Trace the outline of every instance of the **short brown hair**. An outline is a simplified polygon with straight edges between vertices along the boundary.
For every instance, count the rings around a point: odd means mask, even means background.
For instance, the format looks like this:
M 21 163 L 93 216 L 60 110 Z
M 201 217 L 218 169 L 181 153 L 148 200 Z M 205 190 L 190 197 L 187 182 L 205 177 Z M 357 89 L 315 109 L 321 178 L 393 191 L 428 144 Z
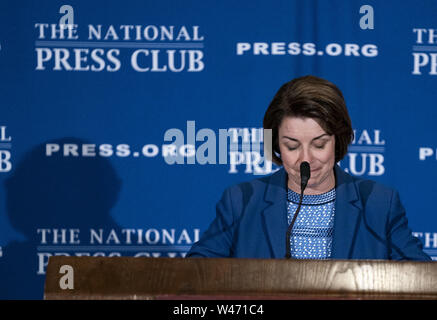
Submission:
M 335 162 L 340 161 L 346 155 L 348 146 L 353 139 L 354 135 L 350 119 L 343 95 L 339 89 L 332 83 L 324 79 L 309 75 L 303 77 L 297 78 L 282 85 L 274 97 L 266 111 L 263 122 L 264 129 L 272 129 L 272 159 L 277 165 L 282 165 L 282 160 L 275 153 L 280 155 L 278 131 L 284 117 L 312 118 L 329 134 L 335 136 Z

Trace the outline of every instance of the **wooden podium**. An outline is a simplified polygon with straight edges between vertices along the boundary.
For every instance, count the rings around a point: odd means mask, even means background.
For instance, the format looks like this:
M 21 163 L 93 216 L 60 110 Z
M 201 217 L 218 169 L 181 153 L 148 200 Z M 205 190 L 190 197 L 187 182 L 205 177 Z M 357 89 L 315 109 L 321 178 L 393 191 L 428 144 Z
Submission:
M 287 260 L 212 258 L 143 258 L 121 257 L 76 257 L 54 256 L 49 258 L 45 286 L 45 299 L 207 299 L 367 299 L 437 299 L 437 262 L 414 262 L 371 260 Z M 70 287 L 64 288 L 67 281 Z

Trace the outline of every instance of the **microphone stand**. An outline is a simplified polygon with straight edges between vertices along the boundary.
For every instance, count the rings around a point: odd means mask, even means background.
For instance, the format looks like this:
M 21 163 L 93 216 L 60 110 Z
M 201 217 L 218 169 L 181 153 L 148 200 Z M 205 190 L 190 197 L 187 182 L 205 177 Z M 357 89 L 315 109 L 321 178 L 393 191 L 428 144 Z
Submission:
M 286 252 L 285 256 L 286 260 L 291 258 L 290 238 L 292 229 L 296 220 L 302 204 L 304 192 L 305 187 L 306 188 L 308 181 L 310 177 L 310 167 L 308 162 L 302 162 L 300 166 L 301 180 L 301 191 L 298 206 L 291 222 L 287 229 L 286 236 Z

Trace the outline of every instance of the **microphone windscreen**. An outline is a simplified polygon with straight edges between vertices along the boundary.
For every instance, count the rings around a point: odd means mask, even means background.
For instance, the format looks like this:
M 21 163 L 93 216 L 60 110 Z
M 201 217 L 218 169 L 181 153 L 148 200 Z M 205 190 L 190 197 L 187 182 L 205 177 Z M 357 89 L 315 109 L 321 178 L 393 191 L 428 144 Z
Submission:
M 310 166 L 308 162 L 305 161 L 301 163 L 300 168 L 301 179 L 303 180 L 304 178 L 307 182 L 309 180 L 310 176 Z

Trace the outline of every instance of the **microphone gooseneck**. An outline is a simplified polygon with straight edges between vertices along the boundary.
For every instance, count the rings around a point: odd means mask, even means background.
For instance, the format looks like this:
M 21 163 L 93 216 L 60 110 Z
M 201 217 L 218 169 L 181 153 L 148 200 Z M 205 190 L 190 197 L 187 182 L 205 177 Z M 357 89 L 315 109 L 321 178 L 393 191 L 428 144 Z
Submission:
M 287 229 L 286 236 L 286 251 L 285 258 L 290 260 L 291 256 L 290 241 L 291 231 L 293 227 L 301 207 L 304 193 L 304 189 L 305 189 L 310 178 L 310 166 L 308 162 L 304 161 L 305 162 L 302 162 L 300 166 L 301 186 L 301 191 L 300 196 L 299 203 L 292 220 L 290 224 Z

